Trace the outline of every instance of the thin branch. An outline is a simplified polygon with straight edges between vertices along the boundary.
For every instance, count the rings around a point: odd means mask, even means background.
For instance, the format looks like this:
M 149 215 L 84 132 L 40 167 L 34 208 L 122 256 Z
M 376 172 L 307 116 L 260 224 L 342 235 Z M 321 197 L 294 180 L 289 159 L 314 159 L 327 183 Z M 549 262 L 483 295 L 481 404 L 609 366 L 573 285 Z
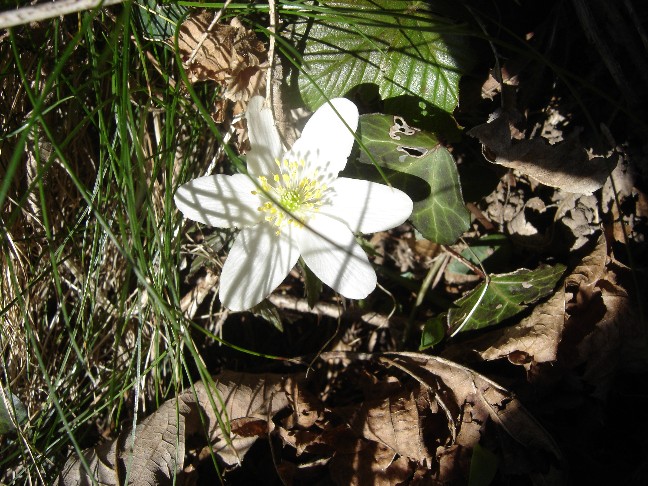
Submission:
M 194 287 L 180 300 L 180 307 L 185 316 L 189 319 L 192 319 L 195 315 L 201 303 L 217 284 L 220 276 L 208 270 L 203 277 L 199 278 Z
M 269 107 L 274 107 L 273 101 L 273 86 L 272 79 L 273 81 L 274 60 L 276 40 L 275 38 L 276 34 L 277 17 L 275 0 L 269 0 L 269 26 L 270 36 L 269 40 L 268 61 L 269 66 L 266 77 L 266 101 Z
M 57 1 L 24 7 L 17 9 L 0 12 L 0 29 L 3 29 L 25 24 L 44 20 L 69 14 L 97 8 L 105 7 L 123 2 L 125 0 L 57 0 Z
M 407 322 L 407 319 L 396 316 L 388 317 L 384 315 L 373 312 L 365 312 L 354 310 L 345 310 L 334 304 L 322 302 L 317 303 L 313 308 L 310 308 L 306 299 L 301 299 L 287 295 L 273 294 L 267 298 L 271 303 L 284 310 L 330 317 L 336 319 L 340 318 L 353 319 L 358 319 L 367 324 L 378 327 L 389 327 L 403 329 Z
M 482 278 L 487 279 L 487 275 L 483 269 L 476 265 L 472 262 L 456 251 L 448 245 L 442 245 L 443 249 L 449 253 L 454 258 L 459 261 L 466 266 L 476 274 Z
M 211 31 L 218 22 L 229 5 L 233 0 L 227 0 L 223 5 L 223 6 L 216 14 L 214 18 L 210 24 L 202 35 L 189 58 L 186 64 L 188 66 L 192 64 L 198 52 Z

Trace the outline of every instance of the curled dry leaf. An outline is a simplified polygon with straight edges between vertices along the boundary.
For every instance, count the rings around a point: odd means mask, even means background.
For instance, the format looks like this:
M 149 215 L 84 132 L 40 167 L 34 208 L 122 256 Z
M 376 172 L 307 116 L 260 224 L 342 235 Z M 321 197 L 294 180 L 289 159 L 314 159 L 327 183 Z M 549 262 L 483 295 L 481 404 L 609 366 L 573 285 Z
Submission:
M 605 157 L 591 157 L 581 145 L 576 135 L 562 142 L 552 145 L 542 138 L 515 140 L 515 116 L 503 111 L 498 117 L 488 123 L 477 126 L 469 130 L 468 134 L 479 139 L 483 146 L 484 156 L 491 162 L 519 171 L 543 184 L 570 192 L 581 194 L 590 194 L 602 187 L 609 174 L 608 161 Z
M 605 238 L 601 237 L 595 250 L 567 279 L 565 284 L 567 301 L 566 306 L 567 317 L 558 354 L 560 362 L 571 369 L 582 370 L 582 378 L 594 388 L 594 395 L 602 398 L 606 396 L 617 369 L 623 368 L 646 369 L 648 352 L 646 330 L 638 311 L 637 293 L 630 269 L 616 260 L 608 258 Z
M 569 250 L 574 251 L 584 247 L 596 233 L 600 231 L 600 225 L 597 198 L 593 195 L 578 196 L 573 194 L 562 194 L 559 192 L 558 196 L 565 195 L 559 202 L 559 208 L 554 217 L 554 221 L 561 224 L 564 231 L 565 236 L 570 236 L 573 241 Z
M 265 74 L 267 55 L 265 47 L 253 31 L 246 28 L 235 18 L 228 24 L 214 24 L 210 30 L 211 15 L 208 11 L 189 17 L 180 27 L 178 38 L 178 45 L 190 82 L 213 80 L 222 86 L 222 97 L 234 103 L 234 114 L 243 113 L 250 98 L 261 90 L 265 83 Z M 225 103 L 222 103 L 217 114 L 219 122 L 223 122 Z M 173 38 L 168 41 L 173 44 Z
M 546 204 L 538 197 L 533 197 L 527 201 L 520 210 L 507 225 L 507 231 L 514 237 L 516 241 L 526 246 L 533 247 L 543 247 L 549 241 L 550 236 L 545 228 L 540 229 L 535 226 L 533 221 L 538 219 L 538 215 L 541 215 L 546 212 Z
M 611 234 L 614 240 L 625 244 L 627 238 L 640 244 L 645 242 L 648 234 L 648 197 L 645 192 L 640 189 L 640 167 L 645 165 L 646 159 L 623 157 L 604 185 L 601 196 L 601 207 Z
M 265 436 L 272 427 L 271 418 L 288 404 L 284 387 L 288 379 L 272 374 L 258 375 L 225 371 L 215 378 L 215 388 L 210 389 L 202 382 L 196 383 L 194 387 L 183 392 L 175 399 L 168 400 L 158 410 L 138 424 L 133 435 L 131 430 L 124 430 L 117 439 L 84 452 L 84 457 L 90 468 L 90 474 L 85 470 L 79 457 L 72 457 L 66 464 L 60 476 L 59 484 L 66 486 L 92 484 L 94 480 L 105 486 L 124 484 L 128 476 L 128 484 L 139 485 L 181 484 L 185 479 L 183 475 L 186 448 L 190 438 L 198 438 L 203 445 L 211 444 L 214 451 L 226 465 L 239 463 L 259 436 Z M 230 424 L 231 429 L 228 435 L 223 423 Z

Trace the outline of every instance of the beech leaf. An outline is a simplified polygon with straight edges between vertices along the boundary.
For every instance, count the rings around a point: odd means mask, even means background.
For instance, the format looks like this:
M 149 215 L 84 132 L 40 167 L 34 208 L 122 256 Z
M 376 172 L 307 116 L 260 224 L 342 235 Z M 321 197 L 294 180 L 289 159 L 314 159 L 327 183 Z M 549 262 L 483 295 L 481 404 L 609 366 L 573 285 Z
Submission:
M 313 111 L 329 99 L 343 95 L 356 86 L 366 83 L 377 83 L 382 99 L 406 95 L 422 98 L 443 111 L 450 113 L 457 107 L 460 72 L 459 52 L 464 56 L 468 49 L 461 37 L 441 34 L 452 29 L 452 22 L 431 14 L 427 3 L 398 0 L 338 0 L 325 3 L 333 12 L 319 18 L 311 24 L 303 23 L 296 25 L 297 36 L 306 36 L 303 57 L 304 72 L 299 73 L 299 88 L 306 105 Z M 338 17 L 334 11 L 337 7 L 341 12 Z

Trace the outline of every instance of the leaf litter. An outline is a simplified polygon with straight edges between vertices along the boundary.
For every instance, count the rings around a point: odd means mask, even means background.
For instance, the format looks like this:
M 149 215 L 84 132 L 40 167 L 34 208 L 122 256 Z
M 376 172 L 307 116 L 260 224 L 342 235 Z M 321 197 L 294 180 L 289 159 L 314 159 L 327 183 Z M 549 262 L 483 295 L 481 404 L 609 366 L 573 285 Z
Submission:
M 565 276 L 548 300 L 530 299 L 528 308 L 520 309 L 521 320 L 448 341 L 440 357 L 412 353 L 378 352 L 371 355 L 351 352 L 323 352 L 306 378 L 303 368 L 285 370 L 279 375 L 223 371 L 214 378 L 218 392 L 201 382 L 165 403 L 132 430 L 122 430 L 118 437 L 84 453 L 95 477 L 104 484 L 178 484 L 195 483 L 200 466 L 215 457 L 227 477 L 243 467 L 259 443 L 264 443 L 281 480 L 289 485 L 324 477 L 339 484 L 467 483 L 477 455 L 489 450 L 498 460 L 495 466 L 500 480 L 529 476 L 534 483 L 559 483 L 565 470 L 559 447 L 511 392 L 470 368 L 478 369 L 514 389 L 509 369 L 525 370 L 528 383 L 536 384 L 554 380 L 557 371 L 592 387 L 585 397 L 606 398 L 617 369 L 645 369 L 645 331 L 641 328 L 630 267 L 619 261 L 619 245 L 642 243 L 648 211 L 640 173 L 623 146 L 615 149 L 620 161 L 608 179 L 608 160 L 590 155 L 575 135 L 564 137 L 559 129 L 535 138 L 521 134 L 519 112 L 509 109 L 496 118 L 473 129 L 488 160 L 516 171 L 503 175 L 497 188 L 475 207 L 482 212 L 479 225 L 473 220 L 467 237 L 497 231 L 514 242 L 520 258 L 549 260 L 559 273 L 553 255 L 572 260 Z M 264 46 L 251 31 L 234 21 L 209 28 L 209 18 L 192 17 L 181 27 L 179 43 L 191 82 L 216 82 L 223 95 L 212 115 L 220 122 L 242 111 L 249 96 L 260 86 L 267 61 Z M 387 262 L 416 283 L 447 253 L 440 245 L 415 237 L 416 231 L 406 224 L 400 231 L 374 235 L 382 250 L 374 262 Z M 363 326 L 370 320 L 352 307 L 342 313 L 343 304 L 324 294 L 328 311 L 317 315 L 308 325 L 330 317 L 349 325 L 350 340 L 334 342 L 330 349 L 397 349 L 390 338 L 368 345 Z M 192 318 L 219 280 L 209 272 L 183 300 L 183 309 Z M 448 151 L 440 144 L 401 143 L 391 156 L 414 165 L 432 152 Z M 418 135 L 401 117 L 387 116 L 391 141 Z M 78 458 L 70 459 L 62 476 L 64 484 L 82 484 L 87 478 Z M 520 83 L 516 74 L 505 77 L 505 88 L 492 76 L 484 90 L 491 99 Z M 388 333 L 393 331 L 381 296 L 365 303 Z M 448 295 L 468 293 L 479 277 L 460 285 L 441 271 Z M 308 310 L 298 310 L 288 320 L 285 302 L 307 301 L 285 299 L 271 320 L 283 315 L 287 330 Z M 412 322 L 438 312 L 439 303 L 426 301 Z M 296 277 L 283 290 L 291 291 L 300 284 Z
M 602 187 L 609 174 L 611 162 L 604 156 L 590 156 L 580 144 L 575 133 L 568 140 L 552 145 L 542 138 L 523 139 L 515 126 L 521 120 L 521 114 L 514 112 L 500 111 L 491 121 L 468 130 L 468 134 L 479 139 L 483 146 L 483 152 L 486 159 L 492 162 L 517 171 L 549 186 L 559 188 L 565 191 L 580 194 L 591 194 Z
M 284 484 L 300 484 L 307 480 L 331 480 L 337 484 L 362 485 L 395 485 L 404 482 L 459 484 L 465 482 L 469 474 L 471 453 L 479 444 L 502 456 L 498 474 L 503 478 L 526 474 L 548 481 L 560 480 L 562 456 L 552 439 L 511 393 L 487 378 L 463 366 L 441 358 L 417 353 L 377 353 L 372 355 L 343 352 L 322 353 L 308 378 L 300 371 L 281 374 L 256 374 L 225 371 L 214 377 L 214 389 L 199 382 L 162 406 L 138 425 L 135 432 L 124 430 L 117 439 L 83 452 L 95 478 L 105 485 L 124 484 L 128 468 L 128 484 L 173 484 L 191 484 L 195 481 L 201 452 L 211 447 L 225 471 L 237 468 L 257 440 L 273 445 L 276 470 Z M 90 480 L 77 457 L 69 460 L 59 481 L 65 485 L 84 484 Z M 340 362 L 343 366 L 330 381 L 331 373 Z M 351 398 L 346 391 L 350 387 L 358 391 Z M 229 426 L 221 422 L 221 416 L 228 418 Z M 211 460 L 208 455 L 202 453 L 202 460 Z
M 223 122 L 227 116 L 227 108 L 231 107 L 234 116 L 244 113 L 250 98 L 265 87 L 265 72 L 267 68 L 267 52 L 264 44 L 252 30 L 246 28 L 237 18 L 233 18 L 229 24 L 213 23 L 208 10 L 189 17 L 179 28 L 178 37 L 179 53 L 185 66 L 189 79 L 192 83 L 208 81 L 213 81 L 220 86 L 222 97 L 217 103 L 215 114 L 217 122 Z M 166 41 L 172 45 L 175 38 L 171 38 Z

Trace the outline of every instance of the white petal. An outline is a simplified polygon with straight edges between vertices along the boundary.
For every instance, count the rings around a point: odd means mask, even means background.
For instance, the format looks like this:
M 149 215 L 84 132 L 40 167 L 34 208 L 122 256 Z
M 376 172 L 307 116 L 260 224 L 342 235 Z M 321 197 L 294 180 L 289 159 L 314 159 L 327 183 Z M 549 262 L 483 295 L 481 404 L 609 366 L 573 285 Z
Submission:
M 311 166 L 315 165 L 322 175 L 329 174 L 333 179 L 345 167 L 354 142 L 354 134 L 358 124 L 358 110 L 352 102 L 343 98 L 336 98 L 320 107 L 308 121 L 300 137 L 284 158 L 293 161 L 305 160 Z
M 271 293 L 285 278 L 296 263 L 299 257 L 299 253 L 296 246 L 290 239 L 290 229 L 283 230 L 280 236 L 276 236 L 276 228 L 268 224 L 263 223 L 251 228 L 242 229 L 235 241 L 224 264 L 221 274 L 219 296 L 224 306 L 234 311 L 240 311 L 248 309 L 259 303 Z
M 275 159 L 280 159 L 285 151 L 283 147 L 278 133 L 276 129 L 271 109 L 268 107 L 264 107 L 265 99 L 260 96 L 255 96 L 250 101 L 248 105 L 246 114 L 248 133 L 251 149 L 247 154 L 247 165 L 248 171 L 252 176 L 267 175 L 273 171 L 275 167 Z
M 324 283 L 346 297 L 356 299 L 364 298 L 375 288 L 377 280 L 376 275 L 365 253 L 357 243 L 351 231 L 341 222 L 320 214 L 309 222 L 308 226 L 300 230 L 296 230 L 292 233 L 297 239 L 300 252 L 307 265 L 320 279 Z
M 257 188 L 247 175 L 237 174 L 233 175 L 214 175 L 197 178 L 179 187 L 174 197 L 177 206 L 187 218 L 216 227 L 241 227 L 254 225 L 261 220 L 263 215 L 258 209 L 260 202 L 259 197 L 251 193 Z
M 345 223 L 354 232 L 370 233 L 390 229 L 403 223 L 411 214 L 413 207 L 413 203 L 409 196 L 400 190 L 385 185 L 362 180 L 358 180 L 346 178 L 337 178 L 331 185 L 332 194 L 330 206 L 322 206 L 321 212 Z

